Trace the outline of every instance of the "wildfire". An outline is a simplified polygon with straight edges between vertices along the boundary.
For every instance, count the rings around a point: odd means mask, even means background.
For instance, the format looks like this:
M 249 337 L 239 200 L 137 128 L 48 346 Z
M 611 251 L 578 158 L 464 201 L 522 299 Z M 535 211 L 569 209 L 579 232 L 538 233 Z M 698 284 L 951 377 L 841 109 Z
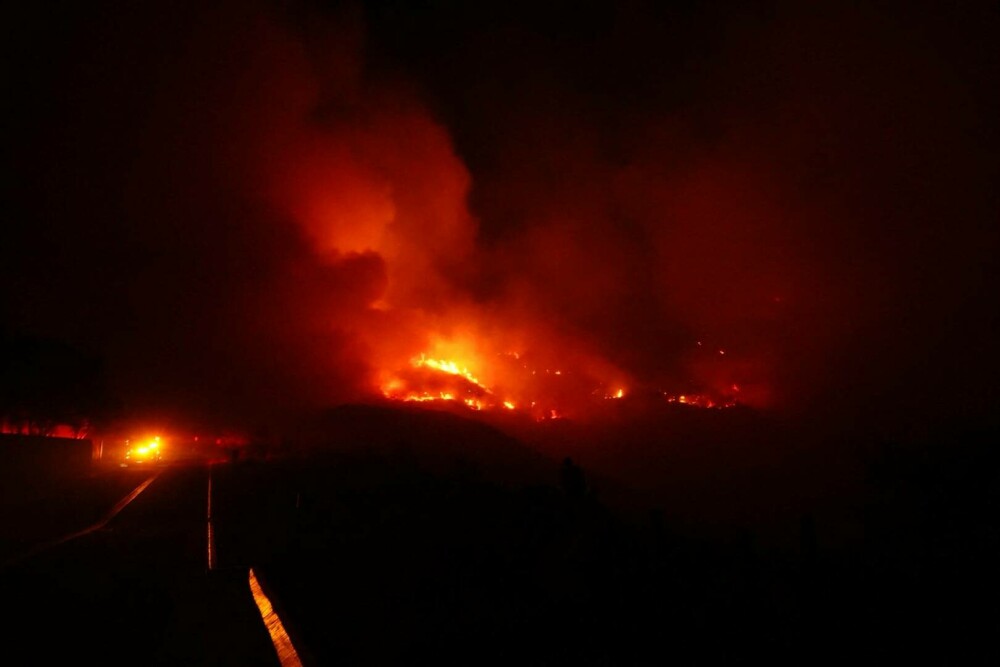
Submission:
M 489 355 L 471 354 L 467 358 L 478 360 L 478 364 L 465 363 L 459 359 L 424 352 L 410 358 L 408 364 L 398 371 L 384 374 L 380 389 L 384 398 L 405 402 L 424 403 L 445 402 L 476 411 L 499 410 L 529 414 L 538 420 L 558 419 L 587 409 L 573 403 L 572 396 L 581 394 L 585 386 L 577 386 L 593 380 L 572 369 L 535 368 L 521 352 L 499 352 L 493 365 L 482 363 L 490 360 Z M 739 386 L 732 384 L 732 395 L 657 392 L 669 403 L 696 408 L 725 408 L 735 406 Z M 619 402 L 633 394 L 622 385 L 604 384 L 603 388 L 587 392 L 591 398 Z M 497 383 L 482 381 L 483 373 L 494 379 Z
M 479 411 L 492 406 L 493 402 L 490 398 L 493 392 L 470 371 L 467 366 L 453 360 L 434 358 L 422 354 L 410 360 L 409 369 L 391 375 L 382 383 L 381 391 L 386 398 L 408 402 L 421 402 L 444 401 L 459 402 L 471 409 Z
M 701 394 L 664 394 L 667 403 L 674 403 L 693 407 L 708 408 L 728 408 L 735 407 L 737 403 L 734 398 L 717 399 Z
M 456 375 L 463 377 L 471 383 L 481 388 L 489 393 L 489 391 L 483 384 L 464 367 L 460 368 L 457 363 L 453 361 L 441 360 L 426 358 L 422 353 L 419 358 L 412 361 L 413 365 L 418 368 L 425 367 L 440 371 L 447 374 Z

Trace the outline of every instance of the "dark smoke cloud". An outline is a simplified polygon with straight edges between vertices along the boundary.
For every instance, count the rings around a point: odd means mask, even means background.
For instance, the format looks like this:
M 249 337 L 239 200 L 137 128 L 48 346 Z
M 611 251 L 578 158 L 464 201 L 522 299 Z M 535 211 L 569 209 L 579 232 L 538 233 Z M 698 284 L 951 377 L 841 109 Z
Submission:
M 987 297 L 996 286 L 997 206 L 995 8 L 876 7 L 802 10 L 796 3 L 762 3 L 750 9 L 645 3 L 518 4 L 372 2 L 365 4 L 117 5 L 23 15 L 12 23 L 11 170 L 2 310 L 8 328 L 59 336 L 105 354 L 119 390 L 138 408 L 261 419 L 364 396 L 378 381 L 379 371 L 440 335 L 534 346 L 543 357 L 561 354 L 595 378 L 622 377 L 634 385 L 674 389 L 740 384 L 748 400 L 773 407 L 864 406 L 891 400 L 904 407 L 991 405 L 996 319 Z
M 461 307 L 462 294 L 447 275 L 467 273 L 461 266 L 474 251 L 475 227 L 465 204 L 470 180 L 445 131 L 401 84 L 365 80 L 362 64 L 363 23 L 356 8 L 330 15 L 263 4 L 224 3 L 220 5 L 136 9 L 109 4 L 92 13 L 27 16 L 19 56 L 34 67 L 21 72 L 22 95 L 12 116 L 25 127 L 14 154 L 21 180 L 12 245 L 20 252 L 6 268 L 5 312 L 11 328 L 69 339 L 106 355 L 116 387 L 135 411 L 173 417 L 218 416 L 236 423 L 271 421 L 318 407 L 370 396 L 376 389 L 378 365 L 407 337 L 417 340 L 444 311 Z M 33 40 L 50 27 L 57 35 L 40 55 Z
M 26 63 L 14 101 L 17 187 L 10 216 L 4 311 L 9 327 L 65 338 L 106 355 L 116 388 L 132 411 L 169 418 L 205 418 L 255 425 L 291 411 L 355 397 L 366 372 L 362 347 L 349 330 L 336 324 L 383 294 L 386 263 L 376 254 L 359 250 L 321 259 L 298 225 L 267 194 L 270 175 L 284 166 L 268 163 L 288 157 L 279 151 L 296 133 L 318 87 L 299 44 L 265 8 L 154 6 L 141 9 L 106 4 L 91 11 L 24 17 L 19 54 Z
M 797 407 L 898 404 L 900 410 L 950 412 L 975 402 L 982 413 L 994 404 L 995 310 L 982 299 L 996 289 L 997 197 L 996 123 L 998 58 L 989 45 L 997 35 L 997 10 L 982 3 L 947 9 L 936 5 L 812 6 L 778 2 L 742 6 L 602 2 L 529 8 L 517 3 L 472 10 L 444 2 L 426 15 L 391 2 L 372 12 L 383 19 L 379 45 L 396 56 L 389 63 L 423 81 L 475 177 L 471 202 L 499 265 L 486 275 L 535 301 L 636 375 L 667 383 L 673 375 L 711 383 L 719 365 L 690 347 L 695 338 L 730 352 L 728 374 L 758 385 L 761 400 Z

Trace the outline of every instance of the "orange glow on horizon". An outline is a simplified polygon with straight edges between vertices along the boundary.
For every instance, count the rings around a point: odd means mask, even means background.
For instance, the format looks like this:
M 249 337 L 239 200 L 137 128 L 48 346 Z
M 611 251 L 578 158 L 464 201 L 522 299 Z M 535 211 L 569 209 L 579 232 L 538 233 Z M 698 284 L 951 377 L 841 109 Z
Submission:
M 532 367 L 531 357 L 523 352 L 499 352 L 492 356 L 482 354 L 483 345 L 467 341 L 459 343 L 438 341 L 434 347 L 439 351 L 453 351 L 455 355 L 420 353 L 410 357 L 407 365 L 398 371 L 381 373 L 380 394 L 386 399 L 417 404 L 443 402 L 465 407 L 476 412 L 495 410 L 527 413 L 540 420 L 574 417 L 588 418 L 602 413 L 586 406 L 586 396 L 621 401 L 630 396 L 624 387 L 611 384 L 611 389 L 586 391 L 587 383 L 596 381 L 592 376 L 578 372 Z M 737 383 L 730 383 L 724 395 L 704 392 L 676 394 L 659 391 L 668 403 L 675 403 L 696 408 L 723 408 L 736 406 L 735 395 L 740 392 Z M 496 378 L 496 386 L 482 381 L 483 376 Z

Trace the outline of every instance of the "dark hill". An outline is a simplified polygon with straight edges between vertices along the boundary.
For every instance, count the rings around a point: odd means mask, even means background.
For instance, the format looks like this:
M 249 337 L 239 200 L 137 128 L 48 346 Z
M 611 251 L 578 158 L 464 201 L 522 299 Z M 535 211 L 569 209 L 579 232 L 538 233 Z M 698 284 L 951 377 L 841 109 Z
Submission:
M 377 459 L 390 466 L 438 476 L 473 475 L 486 481 L 523 484 L 550 483 L 554 480 L 555 462 L 515 438 L 484 422 L 447 411 L 397 405 L 352 404 L 335 407 L 302 424 L 293 439 L 292 451 L 299 456 L 323 459 L 332 458 Z

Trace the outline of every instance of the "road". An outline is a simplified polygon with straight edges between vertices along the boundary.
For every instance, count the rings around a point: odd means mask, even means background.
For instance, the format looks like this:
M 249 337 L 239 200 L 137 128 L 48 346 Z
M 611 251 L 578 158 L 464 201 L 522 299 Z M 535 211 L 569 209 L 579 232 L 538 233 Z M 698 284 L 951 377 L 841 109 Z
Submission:
M 709 537 L 657 510 L 646 517 L 617 511 L 592 494 L 511 474 L 491 454 L 479 468 L 436 444 L 437 430 L 412 445 L 316 451 L 300 456 L 251 458 L 215 465 L 169 465 L 157 470 L 115 470 L 64 489 L 27 478 L 0 488 L 0 564 L 15 550 L 46 536 L 66 538 L 0 569 L 0 665 L 279 665 L 278 651 L 251 590 L 252 570 L 305 665 L 495 665 L 804 664 L 834 664 L 863 655 L 892 663 L 930 657 L 941 663 L 976 663 L 996 652 L 996 605 L 996 546 L 992 440 L 971 471 L 933 488 L 908 472 L 895 489 L 912 488 L 909 502 L 886 497 L 873 506 L 870 543 L 834 548 L 824 544 L 822 523 L 793 527 L 800 551 L 763 549 L 742 526 L 727 538 Z M 468 452 L 482 452 L 482 441 L 470 436 Z M 128 504 L 119 503 L 157 474 Z M 551 464 L 552 479 L 560 480 L 558 463 Z M 934 502 L 940 515 L 924 515 Z
M 55 537 L 32 553 L 7 564 L 0 573 L 0 597 L 3 601 L 1 664 L 48 665 L 64 662 L 105 665 L 279 665 L 278 656 L 251 591 L 248 564 L 253 555 L 240 550 L 241 540 L 229 539 L 225 547 L 213 543 L 209 563 L 209 485 L 215 476 L 208 465 L 169 466 L 153 470 L 134 488 L 130 502 L 125 496 L 98 521 Z M 216 479 L 212 496 L 227 496 Z M 233 503 L 223 503 L 231 517 L 238 512 Z M 216 530 L 221 535 L 236 535 L 237 530 Z

